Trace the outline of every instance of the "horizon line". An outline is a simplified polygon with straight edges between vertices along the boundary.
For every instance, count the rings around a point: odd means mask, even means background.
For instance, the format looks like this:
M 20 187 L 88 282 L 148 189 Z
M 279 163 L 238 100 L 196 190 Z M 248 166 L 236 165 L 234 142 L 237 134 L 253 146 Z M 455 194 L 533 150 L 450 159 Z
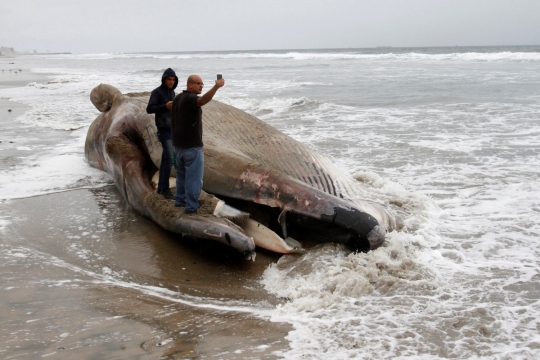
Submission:
M 226 52 L 251 52 L 274 51 L 308 51 L 313 50 L 317 51 L 324 50 L 348 50 L 383 49 L 414 49 L 437 48 L 461 48 L 484 47 L 531 47 L 540 46 L 540 44 L 522 44 L 520 45 L 455 45 L 433 46 L 401 46 L 385 45 L 365 47 L 343 47 L 301 48 L 292 48 L 270 49 L 239 49 L 217 50 L 179 50 L 157 51 L 133 51 L 113 52 L 119 54 L 140 53 L 144 54 L 153 53 L 203 53 Z M 105 51 L 97 52 L 82 52 L 60 51 L 52 51 L 48 52 L 40 52 L 35 55 L 60 54 L 89 54 L 110 53 Z M 27 50 L 14 50 L 19 53 L 24 52 L 28 52 L 28 54 L 19 54 L 22 55 L 34 55 Z
M 298 51 L 321 50 L 337 50 L 360 49 L 384 49 L 388 48 L 397 49 L 431 48 L 453 48 L 460 47 L 464 48 L 469 47 L 517 47 L 536 46 L 540 46 L 540 44 L 522 44 L 520 45 L 456 45 L 434 46 L 394 46 L 390 45 L 363 47 L 339 47 L 331 48 L 333 47 L 313 48 L 292 48 L 270 49 L 253 49 L 249 50 L 245 49 L 211 50 L 194 50 L 172 51 L 139 51 L 121 52 L 124 53 L 178 53 L 180 52 L 185 53 L 208 52 L 248 52 L 271 51 Z

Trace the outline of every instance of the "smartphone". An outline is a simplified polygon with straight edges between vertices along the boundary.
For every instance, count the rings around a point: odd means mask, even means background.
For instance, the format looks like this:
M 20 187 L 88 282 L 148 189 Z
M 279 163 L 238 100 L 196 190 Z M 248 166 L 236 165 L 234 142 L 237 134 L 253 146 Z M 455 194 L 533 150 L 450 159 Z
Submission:
M 223 79 L 222 78 L 222 74 L 217 74 L 217 80 Z

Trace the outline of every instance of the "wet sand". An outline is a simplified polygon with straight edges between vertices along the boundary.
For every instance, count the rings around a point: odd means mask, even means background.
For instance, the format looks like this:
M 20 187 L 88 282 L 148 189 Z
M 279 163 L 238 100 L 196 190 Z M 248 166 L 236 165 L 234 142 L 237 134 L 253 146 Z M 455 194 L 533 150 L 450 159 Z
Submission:
M 47 74 L 41 74 L 33 73 L 26 69 L 22 69 L 18 67 L 16 58 L 0 58 L 0 89 L 4 88 L 15 87 L 22 87 L 26 85 L 31 82 L 42 82 L 47 81 Z
M 123 200 L 114 186 L 93 190 L 78 190 L 24 199 L 5 201 L 0 204 L 0 214 L 9 222 L 0 233 L 2 252 L 2 285 L 0 352 L 2 358 L 31 358 L 51 354 L 50 358 L 208 358 L 212 357 L 232 359 L 257 358 L 275 358 L 274 351 L 286 350 L 289 344 L 284 338 L 291 329 L 285 324 L 270 323 L 264 313 L 281 301 L 268 295 L 258 282 L 263 270 L 280 256 L 258 251 L 256 262 L 246 261 L 232 249 L 218 244 L 179 238 L 134 212 Z
M 0 133 L 0 160 L 0 169 L 7 164 L 11 165 L 14 162 L 9 160 L 17 155 L 13 148 L 17 146 L 16 138 L 20 126 L 16 123 L 15 119 L 24 113 L 28 108 L 26 105 L 10 100 L 3 95 L 0 98 L 0 126 L 2 130 Z M 32 73 L 25 69 L 19 69 L 16 58 L 0 58 L 0 89 L 6 89 L 16 87 L 22 87 L 31 82 L 47 82 L 46 74 L 38 74 Z
M 7 63 L 8 58 L 0 59 L 0 89 L 4 89 L 12 87 L 20 87 L 24 86 L 30 82 L 36 81 L 45 81 L 46 77 L 31 73 L 27 71 L 19 72 L 16 75 L 14 71 L 14 66 Z M 29 108 L 23 104 L 12 101 L 4 97 L 0 97 L 0 122 L 2 125 L 2 132 L 0 136 L 0 141 L 5 144 L 6 141 L 9 142 L 9 137 L 6 131 L 6 126 L 26 111 Z M 10 58 L 9 60 L 14 60 Z
M 146 359 L 193 359 L 216 358 L 230 359 L 275 358 L 289 346 L 285 337 L 291 329 L 289 325 L 269 322 L 268 311 L 284 300 L 271 297 L 258 282 L 267 265 L 277 261 L 280 255 L 258 250 L 255 262 L 247 261 L 232 249 L 218 243 L 192 240 L 165 231 L 151 221 L 141 216 L 126 204 L 113 185 L 102 188 L 73 190 L 21 199 L 0 200 L 0 299 L 0 359 L 31 359 L 42 357 L 53 359 L 78 358 L 84 359 L 121 358 Z M 14 119 L 26 110 L 26 106 L 0 98 L 0 123 L 3 127 L 0 146 L 0 167 L 16 166 L 17 150 L 10 137 L 18 134 L 16 126 L 10 131 Z M 22 86 L 31 81 L 45 81 L 40 75 L 34 77 L 23 69 L 22 73 L 0 76 L 0 87 Z M 0 59 L 0 69 L 6 69 L 7 59 Z

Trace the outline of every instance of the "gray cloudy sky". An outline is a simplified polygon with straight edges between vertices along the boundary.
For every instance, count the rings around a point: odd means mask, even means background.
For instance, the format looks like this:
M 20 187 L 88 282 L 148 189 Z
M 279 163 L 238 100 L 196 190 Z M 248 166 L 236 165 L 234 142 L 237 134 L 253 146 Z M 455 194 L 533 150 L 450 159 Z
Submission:
M 389 46 L 519 45 L 540 45 L 540 0 L 287 0 L 156 0 L 0 0 L 0 46 L 8 46 L 20 51 L 29 50 L 82 53 L 111 52 L 283 49 L 335 48 Z

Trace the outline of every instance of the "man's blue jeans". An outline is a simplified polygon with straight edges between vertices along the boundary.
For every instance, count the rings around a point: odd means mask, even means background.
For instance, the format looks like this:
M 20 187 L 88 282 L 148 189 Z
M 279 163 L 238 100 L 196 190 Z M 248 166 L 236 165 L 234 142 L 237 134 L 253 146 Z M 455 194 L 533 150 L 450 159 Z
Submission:
M 164 190 L 170 188 L 169 181 L 171 170 L 173 163 L 173 153 L 172 136 L 171 132 L 160 132 L 158 131 L 157 135 L 159 140 L 162 145 L 163 150 L 161 159 L 159 179 L 158 184 L 158 191 Z
M 199 147 L 183 149 L 175 147 L 175 153 L 177 169 L 176 187 L 175 202 L 175 206 L 185 206 L 185 211 L 193 212 L 197 210 L 199 205 L 198 201 L 202 188 L 204 169 L 204 157 L 203 148 Z

